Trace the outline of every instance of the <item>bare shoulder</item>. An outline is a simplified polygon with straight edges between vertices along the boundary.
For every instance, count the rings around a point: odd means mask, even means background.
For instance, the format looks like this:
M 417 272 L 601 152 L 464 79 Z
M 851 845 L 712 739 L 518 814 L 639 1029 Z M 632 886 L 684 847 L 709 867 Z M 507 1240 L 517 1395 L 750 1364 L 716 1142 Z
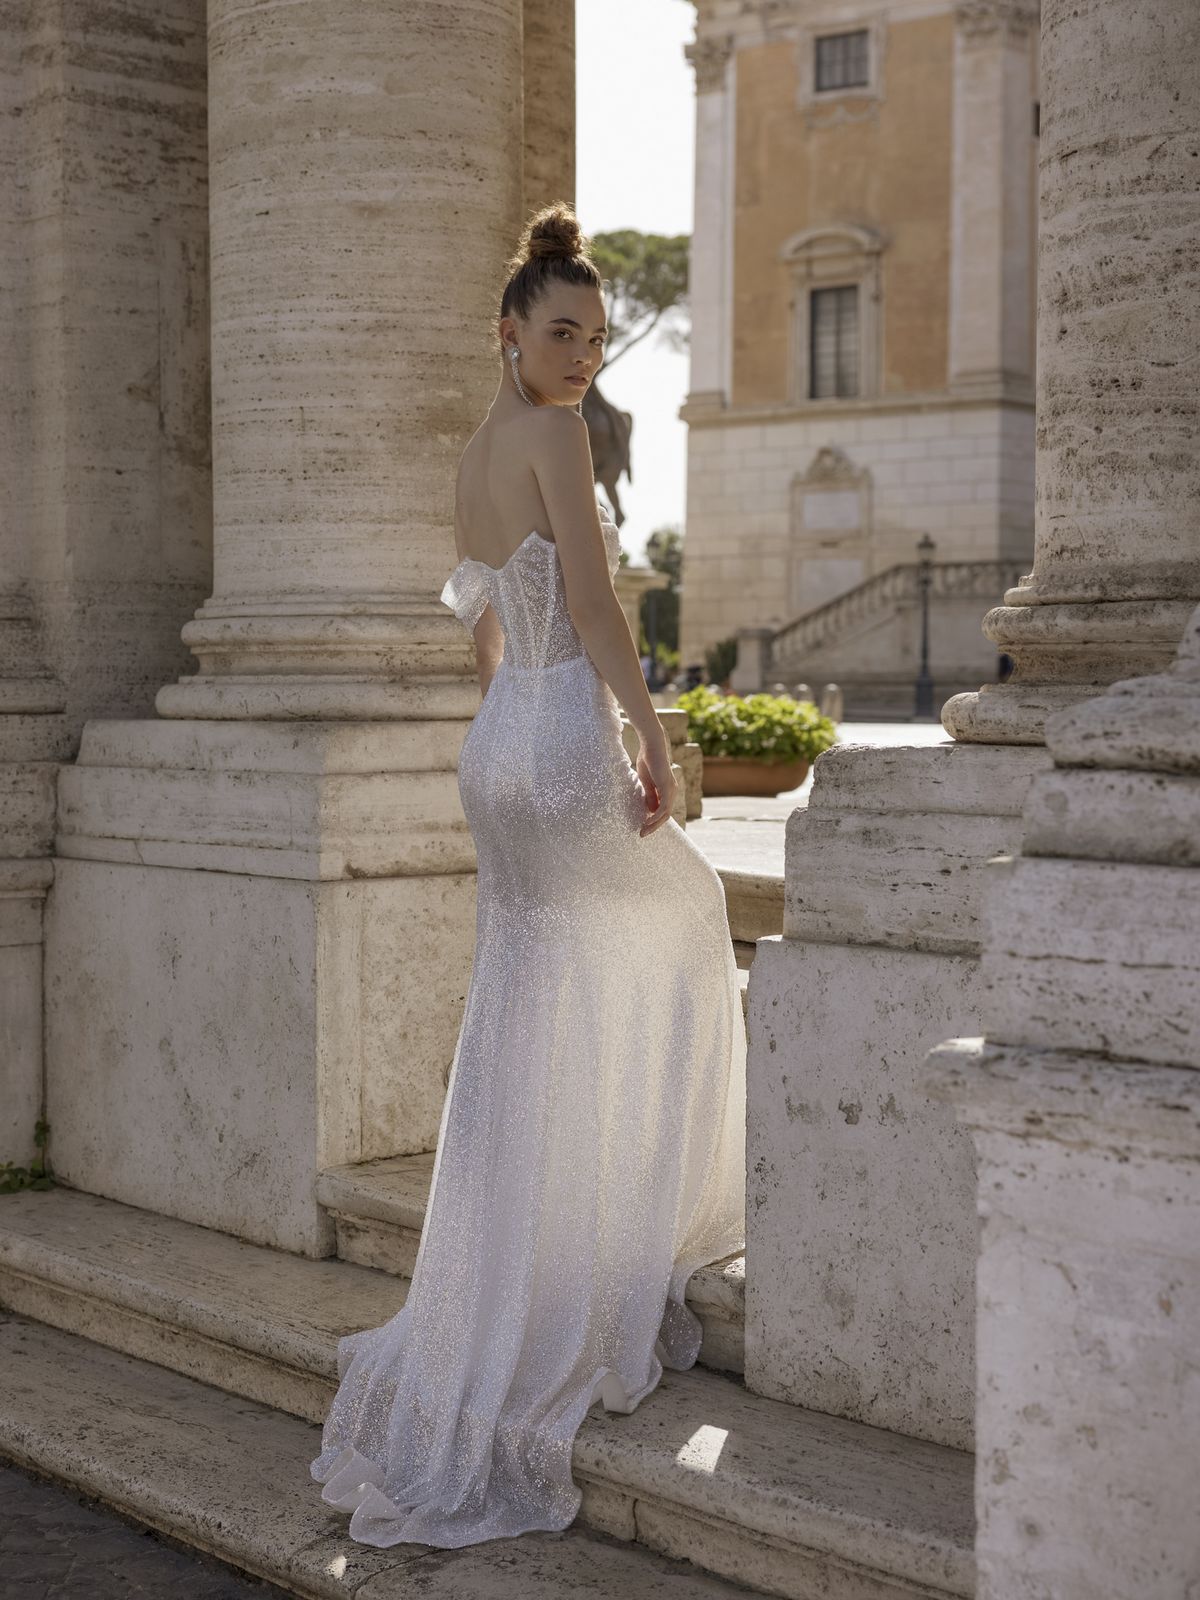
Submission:
M 542 427 L 581 430 L 587 432 L 587 424 L 581 413 L 573 406 L 546 405 L 537 407 L 532 410 L 528 419 Z
M 573 408 L 554 405 L 536 407 L 527 420 L 529 436 L 544 447 L 546 443 L 562 443 L 588 437 L 587 423 L 581 414 Z
M 525 434 L 532 461 L 540 470 L 573 466 L 583 459 L 590 461 L 590 436 L 586 421 L 574 408 L 555 406 L 537 407 L 527 421 Z

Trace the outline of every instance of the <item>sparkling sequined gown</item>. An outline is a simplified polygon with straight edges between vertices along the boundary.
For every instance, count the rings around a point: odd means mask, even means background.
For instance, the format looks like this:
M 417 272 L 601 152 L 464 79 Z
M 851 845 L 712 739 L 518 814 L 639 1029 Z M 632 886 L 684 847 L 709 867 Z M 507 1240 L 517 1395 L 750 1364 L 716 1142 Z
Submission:
M 571 1472 L 572 1440 L 591 1405 L 628 1413 L 657 1386 L 664 1368 L 692 1366 L 702 1331 L 683 1294 L 694 1269 L 744 1247 L 745 1034 L 722 880 L 675 819 L 641 838 L 642 788 L 621 740 L 618 703 L 587 654 L 567 609 L 556 545 L 532 531 L 499 569 L 468 558 L 455 568 L 440 595 L 470 632 L 490 600 L 505 632 L 504 656 L 461 747 L 457 782 L 478 859 L 475 959 L 442 1116 L 427 1213 L 407 1301 L 386 1324 L 339 1339 L 338 1386 L 311 1471 L 328 1503 L 350 1511 L 349 1536 L 377 1547 L 408 1541 L 448 1548 L 572 1523 L 582 1498 Z M 618 567 L 618 530 L 599 505 L 611 573 Z

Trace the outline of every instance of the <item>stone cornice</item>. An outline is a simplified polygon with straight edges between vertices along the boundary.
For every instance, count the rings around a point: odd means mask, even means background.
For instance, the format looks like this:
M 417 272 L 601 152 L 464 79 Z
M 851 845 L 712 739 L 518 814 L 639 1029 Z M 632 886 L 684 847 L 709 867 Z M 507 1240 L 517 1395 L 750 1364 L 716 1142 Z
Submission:
M 1021 39 L 1031 32 L 1037 33 L 1040 20 L 1040 7 L 1037 0 L 955 0 L 955 19 L 959 31 L 965 39 L 972 42 L 990 40 L 1000 33 L 1004 39 Z
M 1032 387 L 1025 383 L 1020 393 L 1010 384 L 968 396 L 960 396 L 946 391 L 917 393 L 899 397 L 846 398 L 837 400 L 816 400 L 802 403 L 776 402 L 755 405 L 719 406 L 707 399 L 694 408 L 686 398 L 677 415 L 691 427 L 726 427 L 818 421 L 834 427 L 841 418 L 855 418 L 872 414 L 888 415 L 977 409 L 984 407 L 1008 406 L 1020 412 L 1032 412 L 1036 403 Z

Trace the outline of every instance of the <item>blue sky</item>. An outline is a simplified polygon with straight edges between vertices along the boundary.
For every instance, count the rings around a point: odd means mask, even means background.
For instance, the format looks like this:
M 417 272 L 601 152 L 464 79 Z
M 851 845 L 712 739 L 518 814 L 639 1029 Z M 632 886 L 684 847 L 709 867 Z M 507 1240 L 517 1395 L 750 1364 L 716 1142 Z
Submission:
M 682 48 L 695 34 L 695 10 L 689 0 L 576 0 L 577 213 L 586 234 L 624 228 L 669 234 L 691 232 L 693 220 L 694 78 Z M 641 559 L 646 537 L 660 524 L 683 524 L 686 505 L 686 426 L 676 417 L 688 387 L 688 356 L 661 346 L 656 332 L 600 376 L 601 389 L 615 404 L 635 414 L 631 447 L 632 484 L 622 478 L 619 489 L 627 518 L 621 529 L 622 543 L 635 563 Z

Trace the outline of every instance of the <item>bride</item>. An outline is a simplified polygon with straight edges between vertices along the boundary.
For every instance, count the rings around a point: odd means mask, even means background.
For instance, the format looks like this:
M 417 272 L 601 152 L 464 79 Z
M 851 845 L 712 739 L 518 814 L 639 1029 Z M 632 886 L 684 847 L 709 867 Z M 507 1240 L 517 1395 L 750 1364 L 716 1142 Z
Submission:
M 311 1469 L 325 1502 L 350 1512 L 350 1538 L 379 1547 L 406 1541 L 447 1548 L 570 1525 L 583 1497 L 570 1472 L 573 1440 L 590 1406 L 630 1413 L 672 1368 L 689 1368 L 699 1353 L 701 1326 L 684 1299 L 695 1268 L 744 1248 L 745 1033 L 722 880 L 671 814 L 676 791 L 668 749 L 612 579 L 620 562 L 617 529 L 597 500 L 581 396 L 601 365 L 608 331 L 601 279 L 570 207 L 559 201 L 528 222 L 500 304 L 501 379 L 494 401 L 461 457 L 456 496 L 457 564 L 440 595 L 474 638 L 483 698 L 459 752 L 458 788 L 478 858 L 476 951 L 442 1116 L 426 1216 L 407 1300 L 387 1323 L 338 1340 L 338 1386 Z M 633 764 L 621 737 L 621 707 L 639 737 Z

